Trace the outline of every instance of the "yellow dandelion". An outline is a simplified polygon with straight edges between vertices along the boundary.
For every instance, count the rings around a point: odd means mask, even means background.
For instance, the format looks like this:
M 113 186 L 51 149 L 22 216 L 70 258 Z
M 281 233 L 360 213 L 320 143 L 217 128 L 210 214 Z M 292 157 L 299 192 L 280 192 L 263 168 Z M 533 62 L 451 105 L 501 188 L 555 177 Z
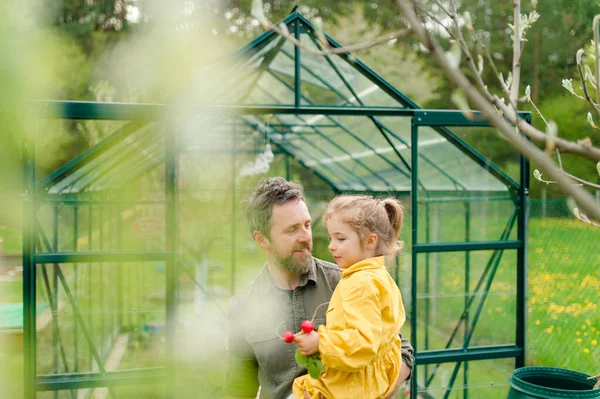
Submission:
M 536 325 L 540 325 L 541 323 L 541 321 L 540 320 L 536 320 L 535 323 Z
M 543 248 L 537 248 L 536 247 L 535 252 L 539 254 L 543 253 Z
M 588 348 L 584 348 L 583 351 L 585 353 L 589 353 L 589 349 Z
M 594 339 L 594 340 L 591 341 L 592 346 L 593 345 L 597 345 L 598 341 Z
M 551 326 L 547 328 L 546 327 L 545 331 L 550 334 L 552 333 L 554 326 Z
M 577 338 L 577 342 L 580 343 L 582 342 L 582 339 L 581 338 Z
M 580 336 L 579 335 L 581 334 L 580 331 L 576 331 L 576 335 Z

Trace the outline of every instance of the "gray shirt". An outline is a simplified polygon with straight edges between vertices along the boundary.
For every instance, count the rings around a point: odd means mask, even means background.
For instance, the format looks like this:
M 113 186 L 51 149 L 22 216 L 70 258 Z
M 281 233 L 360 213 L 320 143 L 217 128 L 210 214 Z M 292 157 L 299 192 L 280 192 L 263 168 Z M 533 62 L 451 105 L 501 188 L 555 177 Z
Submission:
M 306 369 L 297 365 L 294 354 L 296 349 L 295 344 L 287 344 L 279 337 L 287 330 L 299 332 L 301 321 L 314 318 L 315 329 L 324 324 L 328 301 L 341 277 L 341 272 L 337 265 L 314 258 L 308 274 L 302 276 L 299 285 L 295 288 L 291 297 L 284 291 L 277 288 L 271 280 L 266 266 L 258 277 L 229 301 L 229 368 L 226 379 L 225 395 L 237 397 L 255 398 L 260 384 L 261 390 L 260 399 L 286 399 L 292 392 L 291 388 L 294 379 L 306 373 Z M 402 340 L 402 355 L 404 363 L 412 368 L 414 361 L 413 351 L 408 341 Z

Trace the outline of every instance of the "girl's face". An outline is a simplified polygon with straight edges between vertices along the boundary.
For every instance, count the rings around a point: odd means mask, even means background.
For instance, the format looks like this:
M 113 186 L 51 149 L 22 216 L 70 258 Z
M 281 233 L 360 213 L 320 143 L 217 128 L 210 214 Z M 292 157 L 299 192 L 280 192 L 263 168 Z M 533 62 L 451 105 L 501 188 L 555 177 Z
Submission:
M 349 225 L 342 221 L 339 217 L 334 216 L 327 220 L 327 227 L 330 241 L 329 245 L 329 249 L 339 267 L 344 269 L 362 260 L 373 256 L 372 250 L 364 249 L 363 245 L 357 233 Z

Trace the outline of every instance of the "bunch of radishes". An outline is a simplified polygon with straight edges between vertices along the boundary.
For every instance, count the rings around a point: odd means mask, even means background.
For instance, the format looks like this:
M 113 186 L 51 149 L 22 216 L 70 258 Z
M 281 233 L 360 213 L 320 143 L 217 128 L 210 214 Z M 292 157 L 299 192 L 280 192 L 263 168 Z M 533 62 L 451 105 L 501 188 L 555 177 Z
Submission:
M 305 334 L 312 332 L 314 329 L 314 325 L 312 321 L 308 320 L 304 320 L 301 324 L 301 329 Z M 291 330 L 290 332 L 289 330 L 283 333 L 282 338 L 286 343 L 291 344 L 294 340 L 294 335 Z
M 301 366 L 306 368 L 310 376 L 315 379 L 319 378 L 322 373 L 323 373 L 324 369 L 318 353 L 306 356 L 301 354 L 299 349 L 296 349 L 295 356 L 296 362 Z M 301 324 L 301 331 L 297 334 L 308 334 L 314 330 L 314 323 L 309 320 L 304 320 Z M 283 341 L 289 344 L 293 343 L 295 336 L 293 332 L 288 330 L 283 333 L 282 337 Z

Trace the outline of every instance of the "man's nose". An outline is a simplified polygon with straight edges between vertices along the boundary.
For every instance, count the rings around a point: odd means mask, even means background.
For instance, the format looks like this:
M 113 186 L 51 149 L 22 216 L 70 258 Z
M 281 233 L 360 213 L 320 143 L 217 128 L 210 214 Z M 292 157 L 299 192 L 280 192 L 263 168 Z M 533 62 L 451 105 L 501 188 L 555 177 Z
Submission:
M 301 233 L 299 240 L 303 242 L 310 242 L 312 238 L 311 232 L 310 228 L 303 227 Z

